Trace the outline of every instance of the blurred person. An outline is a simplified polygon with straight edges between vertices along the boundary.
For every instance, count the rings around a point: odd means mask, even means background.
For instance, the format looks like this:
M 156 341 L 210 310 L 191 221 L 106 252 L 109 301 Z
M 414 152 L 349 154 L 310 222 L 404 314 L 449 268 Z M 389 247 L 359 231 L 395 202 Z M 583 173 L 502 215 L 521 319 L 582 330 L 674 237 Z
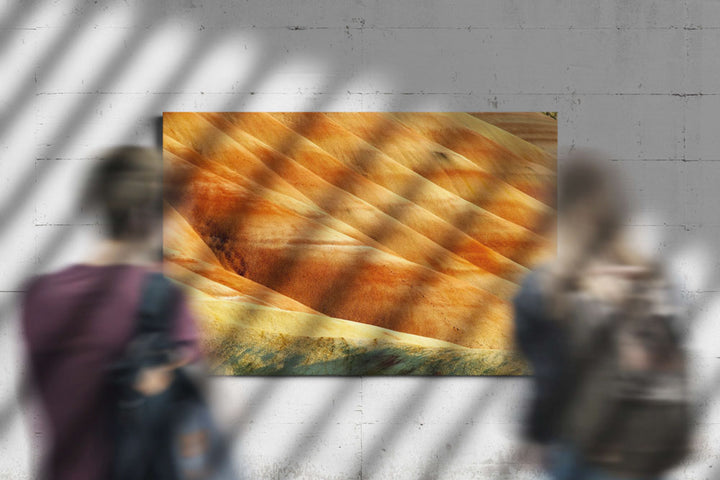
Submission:
M 560 249 L 557 259 L 529 273 L 514 301 L 517 344 L 532 366 L 534 390 L 529 409 L 525 434 L 532 446 L 531 450 L 554 479 L 656 479 L 679 462 L 688 452 L 690 425 L 684 354 L 681 346 L 679 305 L 659 264 L 630 244 L 621 222 L 627 206 L 618 182 L 593 154 L 581 154 L 568 160 L 560 172 L 558 209 Z
M 114 401 L 108 386 L 109 368 L 124 355 L 136 333 L 140 303 L 150 275 L 162 271 L 161 250 L 163 175 L 161 154 L 154 149 L 130 146 L 114 149 L 101 158 L 90 177 L 82 209 L 98 209 L 107 222 L 108 235 L 84 261 L 56 272 L 37 276 L 29 281 L 24 298 L 22 319 L 33 387 L 40 401 L 47 424 L 43 429 L 49 445 L 40 471 L 42 478 L 57 480 L 108 480 L 115 450 L 111 419 Z M 132 386 L 137 393 L 148 398 L 164 394 L 173 382 L 175 368 L 199 358 L 198 339 L 193 319 L 178 289 L 168 332 L 173 342 L 173 354 L 161 363 L 149 364 L 133 373 Z

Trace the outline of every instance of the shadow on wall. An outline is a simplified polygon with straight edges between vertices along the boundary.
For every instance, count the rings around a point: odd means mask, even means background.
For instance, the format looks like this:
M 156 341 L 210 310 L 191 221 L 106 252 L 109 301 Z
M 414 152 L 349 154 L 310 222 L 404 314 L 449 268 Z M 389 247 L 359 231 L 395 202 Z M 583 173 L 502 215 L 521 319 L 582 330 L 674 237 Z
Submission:
M 338 33 L 336 43 L 328 42 L 326 35 L 307 33 L 326 29 L 320 25 L 304 28 L 290 25 L 259 29 L 248 25 L 244 28 L 260 49 L 255 56 L 259 62 L 247 66 L 249 76 L 229 83 L 230 89 L 222 93 L 228 100 L 213 110 L 230 112 L 246 109 L 251 100 L 267 95 L 284 96 L 266 90 L 266 86 L 291 58 L 288 42 L 303 38 L 302 58 L 321 64 L 326 73 L 320 85 L 303 93 L 311 102 L 302 105 L 307 111 L 326 111 L 336 109 L 338 100 L 364 94 L 353 89 L 357 78 L 366 76 L 365 68 L 380 72 L 388 81 L 389 92 L 398 92 L 382 103 L 382 111 L 395 111 L 407 108 L 408 102 L 400 93 L 412 93 L 419 109 L 439 103 L 424 99 L 420 92 L 412 91 L 418 83 L 406 73 L 401 62 L 369 65 L 356 62 L 355 50 L 363 47 L 366 33 L 374 28 L 364 23 L 329 27 Z M 149 26 L 129 36 L 122 48 L 108 53 L 94 81 L 85 89 L 98 95 L 79 96 L 60 128 L 51 135 L 48 145 L 27 152 L 27 158 L 61 158 L 79 135 L 79 129 L 95 118 L 103 94 L 142 51 L 156 24 L 162 24 L 177 15 L 184 22 L 198 14 L 197 25 L 225 24 L 218 10 L 203 7 L 203 12 L 157 7 L 140 2 L 132 6 L 135 24 Z M 63 26 L 58 39 L 45 51 L 39 52 L 33 70 L 19 73 L 27 78 L 0 116 L 0 140 L 5 141 L 15 118 L 31 108 L 42 81 L 56 71 L 63 60 L 63 53 L 73 44 L 79 32 L 103 15 L 102 7 L 77 1 L 72 19 Z M 174 71 L 166 72 L 155 97 L 149 96 L 139 111 L 140 119 L 156 118 L 157 114 L 190 95 L 184 88 L 184 81 L 193 74 L 193 69 L 229 32 L 219 27 L 197 34 Z M 0 225 L 4 227 L 2 235 L 12 235 L 10 227 L 21 205 L 33 202 L 36 185 L 56 174 L 57 162 L 44 162 L 12 184 L 7 202 L 0 209 Z M 333 405 L 348 397 L 353 391 L 350 387 L 333 393 L 317 418 L 304 419 L 307 426 L 279 469 L 292 470 L 318 444 L 332 416 Z M 272 173 L 280 170 L 286 157 L 292 157 L 298 149 L 305 148 L 304 141 L 326 118 L 309 115 L 302 123 L 292 125 L 292 130 L 302 135 L 289 135 L 275 147 L 278 154 L 269 157 L 267 169 L 258 171 L 249 180 L 261 186 L 272 182 Z M 12 7 L 0 21 L 0 54 L 4 54 L 14 35 L 21 35 L 15 28 L 42 9 L 42 2 L 22 2 Z M 57 257 L 78 227 L 78 216 L 62 221 L 70 227 L 60 227 L 37 254 L 36 271 L 25 271 L 26 279 L 37 273 Z M 364 446 L 357 474 L 380 469 L 381 449 L 398 448 L 401 431 L 390 422 L 387 431 L 378 437 L 377 443 Z M 471 404 L 470 408 L 451 419 L 459 426 L 445 438 L 437 439 L 438 447 L 460 441 L 471 426 L 488 408 L 488 402 L 508 399 L 488 395 Z M 244 429 L 259 413 L 263 399 L 270 395 L 274 387 L 272 382 L 266 382 L 240 409 L 230 427 L 238 443 L 242 446 Z M 462 229 L 473 221 L 472 213 L 462 211 L 449 222 L 459 228 L 449 229 L 432 240 L 445 248 L 441 255 L 425 260 L 441 264 L 453 256 L 453 248 L 465 240 Z M 288 250 L 275 260 L 263 283 L 279 291 L 291 277 L 290 273 L 303 265 L 303 252 Z M 366 136 L 374 148 L 364 149 L 354 163 L 370 170 L 381 160 L 379 152 L 393 137 L 387 134 L 388 125 L 379 122 Z M 427 293 L 429 269 L 415 271 L 420 287 L 377 314 L 392 321 L 416 307 L 412 299 Z M 381 222 L 373 224 L 363 235 L 382 246 L 393 231 L 395 221 L 408 213 L 390 210 Z M 399 410 L 403 416 L 422 407 L 433 387 L 432 380 L 428 379 L 411 392 Z M 438 478 L 452 463 L 455 450 L 437 449 L 444 452 L 427 465 L 428 478 Z M 354 288 L 356 279 L 352 273 L 331 284 L 333 297 L 342 300 Z M 409 199 L 420 198 L 427 185 L 418 178 L 404 185 L 398 195 Z M 342 189 L 327 189 L 313 201 L 329 208 L 340 201 Z M 13 400 L 0 409 L 0 429 L 6 431 L 16 411 Z M 208 137 L 195 142 L 210 151 L 225 138 L 214 129 L 208 129 Z M 492 204 L 502 192 L 489 189 L 481 192 L 473 203 L 480 205 Z M 363 353 L 355 356 L 364 365 L 368 355 L 380 363 L 392 362 L 393 354 Z M 134 125 L 122 127 L 116 138 L 106 139 L 108 143 L 125 141 L 134 135 Z M 6 300 L 0 307 L 0 318 L 11 322 L 12 304 Z M 706 281 L 703 290 L 716 290 L 720 280 L 720 271 Z M 241 218 L 252 205 L 238 202 L 232 212 Z M 311 237 L 319 224 L 307 222 L 300 237 Z M 27 393 L 25 379 L 18 382 L 18 398 L 22 401 Z M 697 244 L 708 251 L 714 239 L 702 237 Z M 361 272 L 361 257 L 347 268 L 348 272 Z M 271 290 L 260 292 L 259 301 L 273 301 Z M 472 105 L 474 110 L 491 109 L 490 101 Z M 713 382 L 707 384 L 707 398 L 715 397 Z M 668 258 L 684 253 L 667 249 L 662 252 Z M 706 303 L 697 303 L 692 306 L 694 312 L 702 311 Z M 244 226 L 239 223 L 232 234 L 242 235 Z M 443 146 L 451 151 L 455 145 L 450 138 Z M 341 176 L 334 183 L 342 186 L 349 178 Z M 320 311 L 331 307 L 321 303 L 315 306 Z M 701 302 L 713 301 L 713 297 L 703 295 Z M 293 374 L 291 359 L 284 365 Z M 334 372 L 331 361 L 322 367 Z M 498 279 L 494 288 L 499 288 L 505 282 Z M 232 21 L 243 16 L 239 13 L 233 13 Z M 513 251 L 506 251 L 504 257 L 513 257 Z M 362 17 L 362 7 L 358 7 L 358 18 Z M 32 78 L 42 79 L 38 86 Z M 478 326 L 467 319 L 464 323 Z

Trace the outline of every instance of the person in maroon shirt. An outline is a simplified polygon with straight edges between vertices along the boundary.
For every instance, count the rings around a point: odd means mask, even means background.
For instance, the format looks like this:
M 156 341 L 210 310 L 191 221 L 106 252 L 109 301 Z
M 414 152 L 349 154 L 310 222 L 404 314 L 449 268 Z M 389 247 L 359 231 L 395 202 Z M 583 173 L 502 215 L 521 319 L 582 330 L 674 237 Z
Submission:
M 47 425 L 42 426 L 49 445 L 41 470 L 43 478 L 55 480 L 98 480 L 107 478 L 113 448 L 108 419 L 110 400 L 107 388 L 106 370 L 124 351 L 134 334 L 143 281 L 149 272 L 161 270 L 162 180 L 162 158 L 156 150 L 138 147 L 122 147 L 109 152 L 99 163 L 91 176 L 84 205 L 99 208 L 107 219 L 109 235 L 99 246 L 98 250 L 83 263 L 70 266 L 60 271 L 35 277 L 28 283 L 23 304 L 23 325 L 33 387 L 43 408 Z M 177 364 L 144 369 L 138 376 L 134 387 L 146 396 L 160 393 L 170 384 L 173 367 L 198 359 L 199 355 L 196 326 L 185 302 L 182 298 L 172 323 L 172 337 L 183 347 Z

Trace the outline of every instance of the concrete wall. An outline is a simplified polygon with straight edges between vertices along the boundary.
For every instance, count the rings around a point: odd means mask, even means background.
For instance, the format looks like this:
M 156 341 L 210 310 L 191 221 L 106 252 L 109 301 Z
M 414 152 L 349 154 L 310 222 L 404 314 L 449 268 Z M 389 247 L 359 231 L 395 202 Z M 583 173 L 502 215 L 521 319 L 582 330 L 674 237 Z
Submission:
M 561 151 L 584 146 L 599 147 L 612 157 L 636 197 L 640 210 L 626 219 L 640 240 L 666 258 L 681 277 L 684 295 L 698 313 L 691 340 L 696 368 L 695 385 L 705 397 L 696 458 L 676 474 L 683 479 L 713 478 L 720 437 L 716 391 L 719 352 L 717 346 L 720 275 L 716 253 L 720 239 L 720 212 L 716 204 L 720 167 L 720 2 L 713 0 L 658 1 L 494 0 L 397 1 L 345 0 L 214 0 L 36 1 L 0 0 L 0 244 L 0 330 L 3 360 L 0 364 L 0 478 L 29 478 L 37 439 L 17 404 L 17 382 L 23 370 L 17 338 L 17 304 L 24 277 L 82 258 L 99 229 L 89 220 L 75 218 L 73 204 L 83 173 L 100 148 L 121 143 L 154 143 L 153 119 L 165 110 L 293 110 L 558 111 Z M 236 432 L 236 457 L 250 478 L 376 479 L 493 478 L 540 478 L 539 474 L 514 457 L 518 421 L 529 380 L 521 378 L 225 378 L 213 381 L 220 418 Z

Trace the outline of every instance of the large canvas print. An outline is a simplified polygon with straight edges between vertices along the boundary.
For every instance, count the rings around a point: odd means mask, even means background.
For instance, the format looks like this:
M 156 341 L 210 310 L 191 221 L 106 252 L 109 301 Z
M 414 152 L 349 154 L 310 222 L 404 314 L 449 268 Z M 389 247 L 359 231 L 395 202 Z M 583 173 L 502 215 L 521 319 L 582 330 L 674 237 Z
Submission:
M 215 373 L 230 375 L 518 375 L 528 370 L 513 346 L 512 300 L 526 272 L 555 254 L 554 220 L 555 216 L 557 119 L 553 113 L 394 113 L 364 112 L 320 113 L 177 113 L 163 114 L 164 159 L 173 178 L 184 178 L 183 191 L 167 201 L 164 246 L 168 274 L 187 288 L 190 305 L 197 316 L 205 350 Z

